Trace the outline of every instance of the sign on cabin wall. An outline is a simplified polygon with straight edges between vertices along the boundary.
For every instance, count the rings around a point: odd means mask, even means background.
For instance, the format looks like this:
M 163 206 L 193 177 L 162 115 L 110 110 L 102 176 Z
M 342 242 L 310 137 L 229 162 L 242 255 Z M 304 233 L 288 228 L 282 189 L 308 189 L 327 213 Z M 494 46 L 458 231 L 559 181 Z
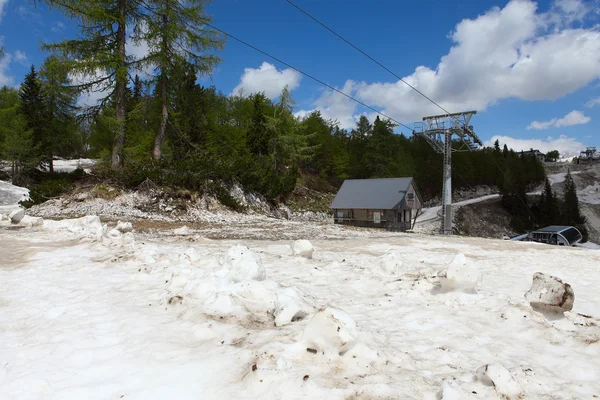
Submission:
M 410 192 L 408 193 L 407 194 L 407 199 L 409 208 L 412 209 L 414 205 L 414 193 Z
M 375 212 L 374 211 L 373 216 L 374 223 L 379 224 L 381 221 L 381 216 L 380 212 Z

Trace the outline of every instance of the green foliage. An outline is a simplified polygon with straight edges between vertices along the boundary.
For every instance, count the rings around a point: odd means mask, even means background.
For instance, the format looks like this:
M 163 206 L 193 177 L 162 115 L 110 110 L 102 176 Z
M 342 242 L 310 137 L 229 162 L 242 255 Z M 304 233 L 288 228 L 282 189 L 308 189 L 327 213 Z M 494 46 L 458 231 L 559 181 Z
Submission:
M 42 203 L 50 199 L 61 195 L 70 189 L 71 183 L 65 179 L 61 179 L 57 180 L 49 180 L 33 186 L 30 189 L 30 200 L 20 202 L 20 204 L 26 208 L 29 208 L 34 205 Z
M 585 229 L 586 218 L 581 215 L 577 193 L 577 189 L 569 170 L 565 179 L 565 188 L 563 206 L 561 215 L 562 225 L 572 225 L 579 229 L 583 236 L 583 242 L 587 241 L 588 233 L 586 227 Z
M 547 152 L 545 157 L 545 161 L 550 162 L 555 162 L 559 159 L 560 155 L 560 154 L 558 150 L 553 150 L 549 152 Z

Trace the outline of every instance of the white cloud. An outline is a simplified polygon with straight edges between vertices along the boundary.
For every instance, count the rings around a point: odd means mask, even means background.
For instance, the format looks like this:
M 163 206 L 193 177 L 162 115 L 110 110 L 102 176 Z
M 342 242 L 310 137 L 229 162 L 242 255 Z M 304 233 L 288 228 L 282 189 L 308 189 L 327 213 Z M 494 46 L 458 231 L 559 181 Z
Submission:
M 486 141 L 484 144 L 491 147 L 496 140 L 500 141 L 501 148 L 505 143 L 508 148 L 518 151 L 523 151 L 530 150 L 531 148 L 540 150 L 541 152 L 546 153 L 553 150 L 558 150 L 563 157 L 568 157 L 578 155 L 581 151 L 585 149 L 585 145 L 576 139 L 562 135 L 558 138 L 549 137 L 545 140 L 535 139 L 521 139 L 497 135 Z
M 600 97 L 599 97 L 592 99 L 586 103 L 586 107 L 591 108 L 597 105 L 600 105 Z
M 556 127 L 560 127 L 576 125 L 587 124 L 592 118 L 585 116 L 581 111 L 574 110 L 568 114 L 564 117 L 557 120 L 555 124 Z
M 349 129 L 355 126 L 361 114 L 354 114 L 356 107 L 356 103 L 347 97 L 333 91 L 327 90 L 315 103 L 316 108 L 309 110 L 301 110 L 295 113 L 296 116 L 302 118 L 314 111 L 320 111 L 323 118 L 337 121 L 342 129 Z M 350 80 L 348 80 L 340 90 L 345 93 L 351 92 L 356 83 Z
M 0 22 L 1 22 L 3 17 L 5 14 L 4 9 L 7 4 L 9 0 L 0 0 Z
M 600 77 L 600 27 L 586 29 L 570 27 L 569 23 L 581 14 L 575 3 L 557 2 L 549 13 L 538 13 L 536 3 L 530 0 L 512 0 L 503 8 L 495 7 L 474 19 L 465 19 L 458 23 L 450 36 L 454 44 L 434 69 L 424 66 L 418 66 L 413 73 L 403 79 L 433 99 L 450 112 L 470 110 L 483 110 L 503 99 L 514 98 L 525 100 L 545 100 L 556 99 L 587 85 Z M 419 121 L 423 116 L 440 113 L 441 110 L 399 81 L 394 82 L 353 83 L 350 94 L 369 105 L 377 107 L 386 114 L 402 122 Z M 341 120 L 356 113 L 356 103 L 353 109 L 343 110 L 348 114 L 335 116 Z M 323 103 L 334 98 L 328 90 L 317 102 Z M 572 11 L 566 12 L 558 12 L 565 9 Z
M 22 64 L 23 65 L 27 65 L 28 63 L 28 59 L 26 53 L 20 50 L 16 50 L 13 55 L 14 56 L 14 60 Z
M 564 127 L 568 126 L 586 124 L 591 121 L 591 118 L 586 116 L 580 111 L 574 110 L 562 118 L 554 118 L 548 121 L 541 122 L 537 121 L 533 121 L 526 129 L 532 129 L 539 130 L 546 129 L 550 127 Z
M 245 68 L 243 73 L 240 79 L 240 83 L 233 89 L 232 95 L 247 95 L 262 92 L 268 97 L 272 99 L 280 95 L 286 85 L 290 91 L 298 88 L 302 75 L 293 69 L 286 69 L 279 71 L 274 65 L 267 62 L 263 62 L 258 69 L 250 68 Z
M 59 32 L 63 31 L 66 27 L 66 26 L 63 22 L 57 21 L 52 26 L 51 31 L 55 32 Z
M 13 85 L 14 81 L 14 77 L 7 74 L 8 72 L 9 66 L 12 60 L 11 54 L 5 53 L 4 57 L 0 61 L 0 87 L 5 86 L 9 86 Z

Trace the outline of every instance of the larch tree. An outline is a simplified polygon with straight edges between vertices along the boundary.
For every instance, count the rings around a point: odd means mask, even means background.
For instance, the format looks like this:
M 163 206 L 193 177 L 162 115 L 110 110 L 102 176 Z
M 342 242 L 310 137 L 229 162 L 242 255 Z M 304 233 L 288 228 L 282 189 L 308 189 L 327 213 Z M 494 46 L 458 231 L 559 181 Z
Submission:
M 153 150 L 153 157 L 157 160 L 162 159 L 162 147 L 165 136 L 169 115 L 169 104 L 170 80 L 177 65 L 184 61 L 191 65 L 195 70 L 196 74 L 209 75 L 215 66 L 219 62 L 219 58 L 212 53 L 216 50 L 220 50 L 224 45 L 224 41 L 217 31 L 210 29 L 206 24 L 211 22 L 211 17 L 204 13 L 206 0 L 149 0 L 144 3 L 144 23 L 134 36 L 134 40 L 147 43 L 149 49 L 147 55 L 140 60 L 142 66 L 153 68 L 155 81 L 160 96 L 161 108 L 161 118 L 155 139 Z
M 141 13 L 140 6 L 142 0 L 43 0 L 48 4 L 61 10 L 64 14 L 78 22 L 81 33 L 78 38 L 53 44 L 47 44 L 42 47 L 60 54 L 69 60 L 69 73 L 76 81 L 74 87 L 80 92 L 91 91 L 103 93 L 95 109 L 99 109 L 112 100 L 115 105 L 115 129 L 112 149 L 111 164 L 112 169 L 117 169 L 123 166 L 123 149 L 126 133 L 126 88 L 128 81 L 128 71 L 134 61 L 126 54 L 127 26 L 135 25 L 139 22 Z
M 0 157 L 10 162 L 13 182 L 16 182 L 24 165 L 34 158 L 32 137 L 33 131 L 28 128 L 28 123 L 21 111 L 20 104 L 19 93 L 14 89 L 5 86 L 0 89 Z

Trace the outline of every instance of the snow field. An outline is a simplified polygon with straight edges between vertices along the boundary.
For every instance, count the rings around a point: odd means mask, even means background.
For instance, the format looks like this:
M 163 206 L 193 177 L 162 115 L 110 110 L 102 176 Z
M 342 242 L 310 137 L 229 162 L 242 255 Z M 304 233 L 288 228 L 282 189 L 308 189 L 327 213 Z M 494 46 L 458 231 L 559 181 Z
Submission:
M 135 398 L 285 398 L 399 398 L 414 399 L 587 398 L 600 393 L 599 305 L 596 286 L 600 254 L 593 250 L 562 248 L 491 240 L 403 235 L 380 239 L 313 240 L 318 251 L 311 259 L 294 256 L 287 241 L 217 241 L 200 238 L 135 236 L 135 246 L 112 242 L 107 246 L 104 237 L 109 230 L 90 217 L 81 221 L 45 221 L 42 228 L 28 228 L 9 233 L 0 230 L 0 240 L 9 241 L 13 250 L 30 249 L 29 258 L 0 272 L 5 287 L 0 295 L 0 360 L 0 398 Z M 533 274 L 539 271 L 568 281 L 578 295 L 572 311 L 551 318 L 532 309 L 524 295 L 531 287 Z M 455 267 L 460 278 L 463 265 L 471 263 L 480 275 L 477 291 L 439 290 L 443 283 L 437 272 Z M 232 268 L 241 281 L 229 279 Z M 298 308 L 307 314 L 296 318 Z

